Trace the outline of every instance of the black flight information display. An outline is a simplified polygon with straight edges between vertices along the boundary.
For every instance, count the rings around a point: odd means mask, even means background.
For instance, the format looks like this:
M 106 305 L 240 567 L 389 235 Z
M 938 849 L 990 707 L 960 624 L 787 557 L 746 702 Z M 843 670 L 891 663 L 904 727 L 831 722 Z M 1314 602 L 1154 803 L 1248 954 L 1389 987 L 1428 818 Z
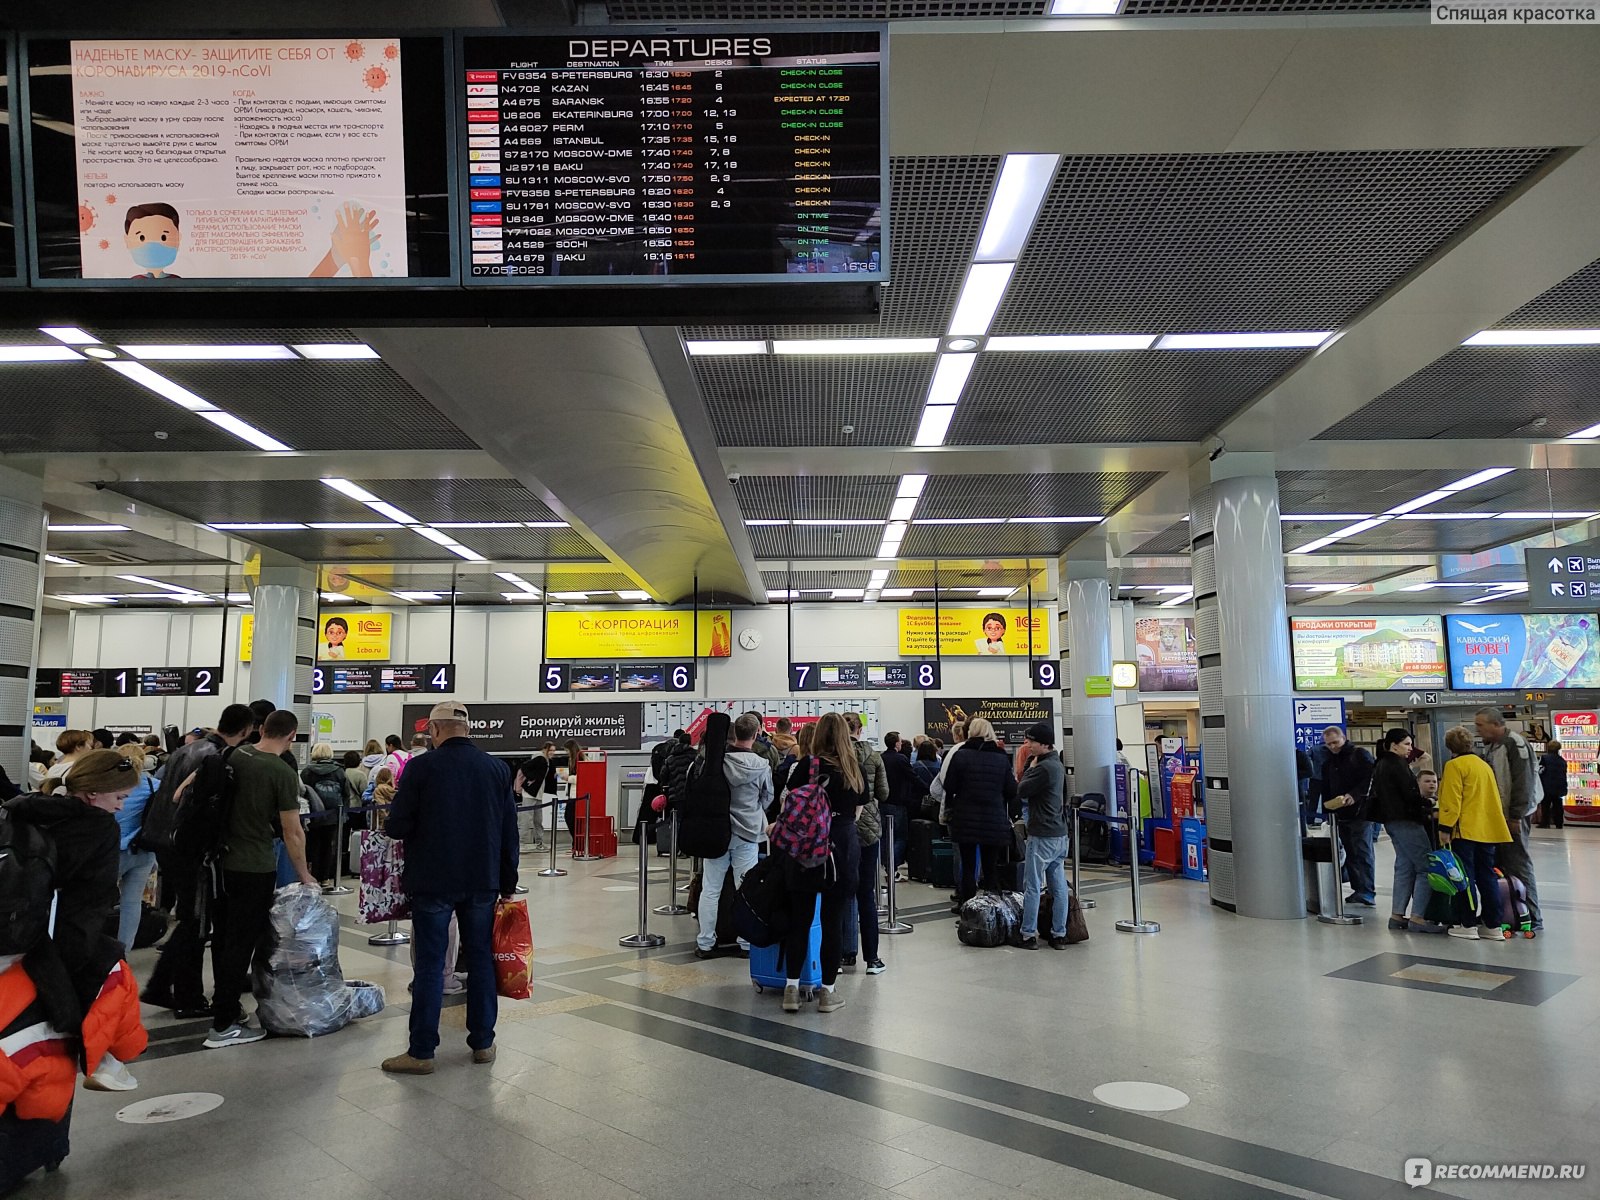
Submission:
M 707 32 L 579 30 L 572 35 L 474 35 L 461 38 L 465 123 L 462 145 L 466 279 L 476 283 L 770 282 L 777 279 L 887 281 L 884 29 Z

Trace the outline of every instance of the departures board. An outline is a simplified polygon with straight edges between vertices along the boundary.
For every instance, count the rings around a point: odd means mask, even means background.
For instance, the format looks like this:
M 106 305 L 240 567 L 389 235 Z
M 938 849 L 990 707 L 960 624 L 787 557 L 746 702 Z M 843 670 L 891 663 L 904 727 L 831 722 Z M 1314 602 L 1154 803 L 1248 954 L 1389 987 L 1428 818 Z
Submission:
M 464 283 L 513 285 L 851 280 L 867 283 L 888 280 L 885 37 L 883 28 L 741 30 L 737 32 L 588 30 L 556 35 L 464 35 L 458 56 L 461 255 Z

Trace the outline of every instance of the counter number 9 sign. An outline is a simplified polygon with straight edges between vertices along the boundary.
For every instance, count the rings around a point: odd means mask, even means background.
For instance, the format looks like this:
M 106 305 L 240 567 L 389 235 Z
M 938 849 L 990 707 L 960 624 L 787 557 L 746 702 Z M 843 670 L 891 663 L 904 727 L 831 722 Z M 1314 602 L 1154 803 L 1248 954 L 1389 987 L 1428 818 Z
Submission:
M 1058 662 L 1047 660 L 1033 660 L 1030 665 L 1033 684 L 1036 689 L 1051 691 L 1058 690 L 1060 686 L 1060 668 Z

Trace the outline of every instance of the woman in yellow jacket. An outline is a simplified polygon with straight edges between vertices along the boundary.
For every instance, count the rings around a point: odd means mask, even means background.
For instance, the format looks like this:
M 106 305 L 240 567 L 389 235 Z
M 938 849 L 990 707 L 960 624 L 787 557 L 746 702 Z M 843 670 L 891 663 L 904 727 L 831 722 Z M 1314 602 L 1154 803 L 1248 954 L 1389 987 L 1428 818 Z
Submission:
M 1453 851 L 1480 895 L 1480 912 L 1471 913 L 1464 895 L 1460 896 L 1449 935 L 1465 939 L 1501 940 L 1500 909 L 1494 863 L 1496 846 L 1511 841 L 1492 767 L 1472 752 L 1473 732 L 1463 725 L 1447 731 L 1444 742 L 1452 757 L 1446 762 L 1439 782 L 1438 815 L 1441 842 Z M 1473 923 L 1481 922 L 1481 930 Z

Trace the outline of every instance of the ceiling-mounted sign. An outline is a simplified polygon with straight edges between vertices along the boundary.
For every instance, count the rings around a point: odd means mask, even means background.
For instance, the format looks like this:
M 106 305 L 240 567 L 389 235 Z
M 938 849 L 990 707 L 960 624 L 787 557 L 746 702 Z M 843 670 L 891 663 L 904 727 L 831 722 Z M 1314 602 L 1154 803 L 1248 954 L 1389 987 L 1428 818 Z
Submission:
M 552 610 L 546 615 L 545 660 L 600 659 L 657 661 L 701 657 L 728 657 L 732 654 L 731 609 L 703 610 L 699 613 L 698 639 L 692 610 L 611 610 L 586 611 Z
M 393 613 L 360 610 L 322 615 L 317 650 L 318 662 L 332 662 L 356 660 L 366 662 L 382 662 L 390 659 Z M 240 661 L 248 663 L 252 658 L 254 614 L 247 612 L 240 615 Z
M 449 693 L 455 691 L 455 664 L 389 664 L 350 663 L 343 665 L 320 665 L 313 669 L 313 695 L 324 695 L 428 692 L 433 693 Z
M 998 738 L 1011 746 L 1020 746 L 1028 727 L 1041 722 L 1054 724 L 1054 701 L 1048 697 L 988 698 L 940 698 L 924 698 L 924 733 L 930 737 L 937 737 L 950 744 L 953 738 L 952 725 L 963 724 L 980 717 L 989 721 L 994 728 Z
M 1439 689 L 1446 685 L 1443 627 L 1438 615 L 1416 616 L 1344 616 L 1333 618 L 1292 617 L 1291 640 L 1294 664 L 1294 685 L 1297 690 L 1357 691 L 1415 687 Z
M 1493 614 L 1453 615 L 1446 618 L 1450 648 L 1451 686 L 1463 690 L 1507 688 L 1590 688 L 1600 686 L 1600 621 L 1593 612 L 1582 614 Z
M 1528 582 L 1527 605 L 1534 611 L 1593 611 L 1600 603 L 1600 540 L 1559 547 L 1524 548 L 1526 578 Z
M 1049 613 L 1043 609 L 1013 609 L 953 608 L 927 609 L 903 608 L 898 610 L 899 650 L 902 656 L 932 657 L 937 652 L 945 656 L 1012 656 L 1045 655 L 1052 652 Z M 935 637 L 937 619 L 937 645 Z
M 643 745 L 643 705 L 638 702 L 601 701 L 576 703 L 469 704 L 471 737 L 478 748 L 490 753 L 533 753 L 548 743 L 560 743 L 575 737 L 586 749 L 637 750 Z M 415 732 L 425 732 L 428 721 L 429 704 L 405 704 L 403 711 L 403 728 Z
M 1152 617 L 1135 620 L 1135 651 L 1137 663 L 1137 688 L 1143 692 L 1194 691 L 1198 690 L 1198 661 L 1196 649 L 1195 626 L 1193 617 Z

